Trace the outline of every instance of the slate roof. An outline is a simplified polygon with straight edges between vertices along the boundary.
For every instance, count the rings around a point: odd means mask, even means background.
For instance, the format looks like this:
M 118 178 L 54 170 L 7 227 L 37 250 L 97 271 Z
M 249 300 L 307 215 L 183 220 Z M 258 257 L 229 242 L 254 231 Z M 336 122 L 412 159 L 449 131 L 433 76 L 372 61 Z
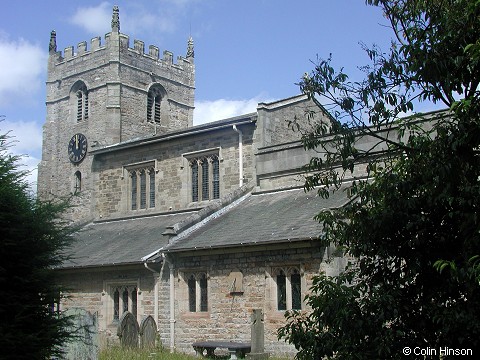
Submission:
M 218 216 L 214 216 L 202 226 L 184 236 L 180 234 L 172 240 L 171 244 L 165 247 L 164 252 L 174 252 L 190 250 L 266 244 L 314 239 L 321 234 L 322 226 L 312 218 L 322 209 L 340 207 L 348 201 L 345 191 L 339 191 L 333 194 L 327 199 L 320 198 L 315 192 L 306 193 L 300 189 L 254 194 L 247 197 L 229 210 Z
M 166 228 L 191 216 L 193 212 L 179 213 L 111 221 L 92 223 L 87 225 L 74 235 L 75 240 L 67 252 L 72 254 L 72 260 L 65 262 L 61 268 L 84 267 L 113 265 L 137 263 L 141 262 L 143 257 L 165 246 L 168 242 L 168 238 L 162 235 Z

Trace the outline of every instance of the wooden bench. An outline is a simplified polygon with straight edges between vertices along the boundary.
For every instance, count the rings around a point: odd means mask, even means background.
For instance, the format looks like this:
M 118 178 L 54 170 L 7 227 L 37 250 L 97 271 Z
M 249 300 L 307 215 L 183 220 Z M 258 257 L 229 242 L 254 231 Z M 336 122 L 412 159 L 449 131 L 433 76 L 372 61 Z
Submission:
M 226 341 L 199 341 L 192 344 L 197 356 L 201 356 L 214 357 L 214 352 L 216 348 L 226 348 L 230 353 L 230 360 L 239 359 L 243 359 L 245 356 L 245 354 L 251 351 L 251 347 L 250 343 L 245 343 Z M 203 353 L 206 349 L 206 355 Z

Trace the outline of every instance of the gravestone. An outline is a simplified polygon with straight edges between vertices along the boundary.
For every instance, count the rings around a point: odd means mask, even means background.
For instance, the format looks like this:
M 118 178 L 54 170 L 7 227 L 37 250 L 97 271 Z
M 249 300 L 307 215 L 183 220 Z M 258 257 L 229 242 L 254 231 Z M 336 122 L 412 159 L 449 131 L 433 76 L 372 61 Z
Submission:
M 139 336 L 140 334 L 140 344 L 141 348 L 154 348 L 156 340 L 157 332 L 157 328 L 156 323 L 153 317 L 150 315 L 143 319 L 140 325 Z
M 72 320 L 72 324 L 69 330 L 74 334 L 74 338 L 65 344 L 64 350 L 65 352 L 61 359 L 68 360 L 94 360 L 98 359 L 98 325 L 96 316 L 91 314 L 83 309 L 76 308 L 72 308 L 65 311 L 65 316 L 69 316 Z
M 117 335 L 119 336 L 121 345 L 125 347 L 138 347 L 138 343 L 139 327 L 136 318 L 131 312 L 127 311 L 123 313 L 119 323 L 117 330 Z
M 254 309 L 251 316 L 251 352 L 245 355 L 247 359 L 256 359 L 254 360 L 263 359 L 267 359 L 269 356 L 269 354 L 264 352 L 264 315 L 261 309 Z

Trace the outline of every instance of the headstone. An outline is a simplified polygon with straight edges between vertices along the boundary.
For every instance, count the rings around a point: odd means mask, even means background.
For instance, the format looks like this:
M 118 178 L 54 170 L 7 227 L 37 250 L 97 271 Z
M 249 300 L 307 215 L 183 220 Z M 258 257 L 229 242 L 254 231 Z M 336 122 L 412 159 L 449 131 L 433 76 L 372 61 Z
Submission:
M 247 359 L 267 359 L 269 356 L 269 354 L 264 352 L 264 315 L 261 309 L 254 309 L 251 316 L 251 352 L 245 355 Z
M 123 314 L 120 320 L 117 330 L 117 335 L 119 336 L 121 345 L 125 347 L 138 347 L 138 343 L 139 327 L 136 318 L 131 312 L 127 311 L 123 313 Z
M 140 334 L 140 346 L 143 348 L 154 348 L 156 340 L 157 332 L 157 328 L 156 323 L 153 317 L 150 315 L 143 319 L 140 325 L 139 336 Z
M 65 344 L 64 353 L 62 359 L 67 360 L 94 360 L 98 359 L 98 325 L 96 316 L 91 314 L 83 309 L 76 308 L 72 308 L 65 311 L 65 315 L 71 317 L 72 321 L 71 331 L 74 335 L 73 339 Z

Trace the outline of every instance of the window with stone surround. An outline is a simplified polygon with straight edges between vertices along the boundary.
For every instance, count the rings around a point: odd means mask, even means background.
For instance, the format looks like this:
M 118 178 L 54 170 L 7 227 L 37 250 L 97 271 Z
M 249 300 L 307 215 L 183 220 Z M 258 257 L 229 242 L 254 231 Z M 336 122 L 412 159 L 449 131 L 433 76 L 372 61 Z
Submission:
M 155 208 L 156 189 L 155 188 L 155 178 L 156 174 L 155 165 L 152 161 L 148 163 L 142 164 L 132 165 L 126 168 L 128 175 L 129 208 L 131 210 L 140 210 L 144 209 Z
M 188 290 L 188 312 L 208 312 L 208 287 L 207 274 L 204 272 L 200 272 L 198 273 L 194 273 L 186 274 L 186 279 Z
M 127 284 L 111 284 L 108 286 L 109 290 L 108 289 L 109 300 L 108 298 L 109 306 L 109 317 L 110 321 L 114 323 L 119 321 L 124 312 L 129 311 L 136 317 L 138 312 L 138 289 L 137 284 Z
M 191 201 L 194 202 L 210 200 L 220 198 L 220 174 L 219 157 L 218 152 L 206 155 L 202 155 L 194 157 L 188 157 L 190 170 L 191 188 Z
M 279 267 L 273 268 L 271 273 L 274 283 L 274 287 L 273 291 L 277 310 L 281 311 L 292 310 L 301 310 L 304 294 L 304 288 L 300 267 L 292 266 L 287 267 Z

